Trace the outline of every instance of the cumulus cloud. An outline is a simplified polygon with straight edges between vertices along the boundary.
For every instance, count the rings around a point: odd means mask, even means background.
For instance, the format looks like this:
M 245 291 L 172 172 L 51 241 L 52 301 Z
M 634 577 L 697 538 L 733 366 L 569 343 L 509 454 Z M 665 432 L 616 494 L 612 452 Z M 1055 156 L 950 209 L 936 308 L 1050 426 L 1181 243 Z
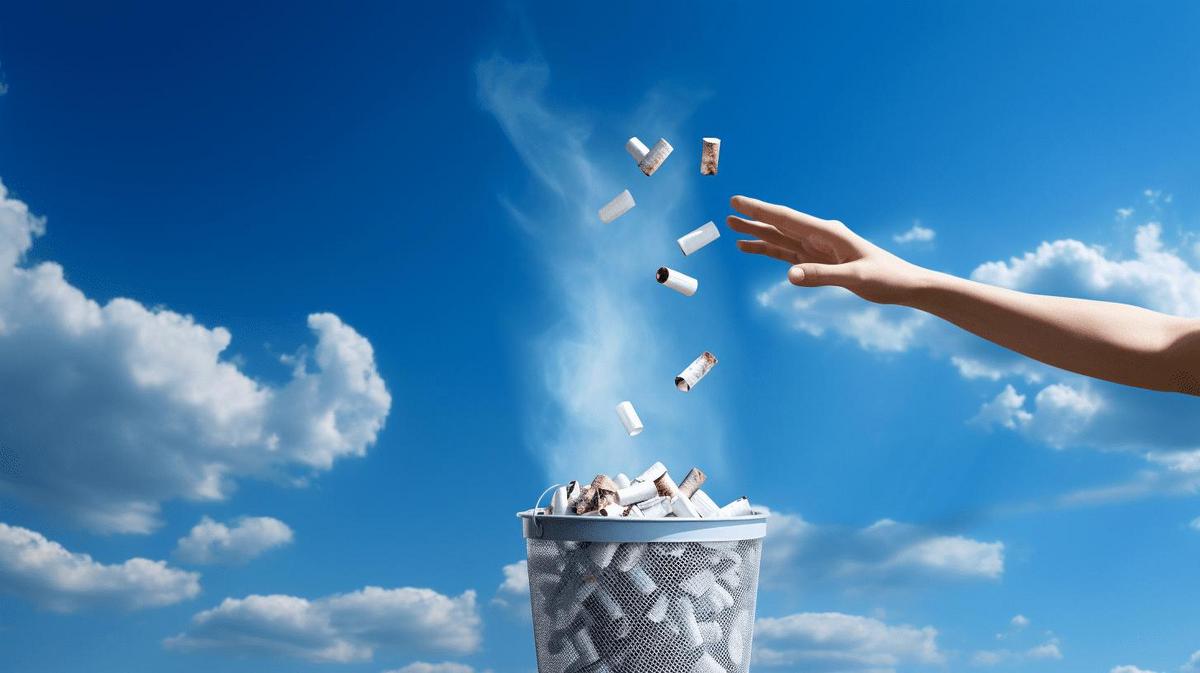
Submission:
M 525 617 L 530 617 L 528 606 L 529 584 L 528 577 L 527 560 L 521 560 L 516 562 L 505 565 L 502 569 L 504 580 L 499 586 L 492 602 L 498 606 L 514 610 L 519 614 Z
M 46 224 L 0 184 L 0 378 L 6 382 L 0 392 L 0 445 L 20 466 L 20 476 L 0 472 L 0 493 L 63 513 L 95 530 L 144 533 L 157 526 L 161 502 L 176 499 L 208 501 L 226 498 L 239 478 L 250 476 L 298 481 L 332 466 L 338 458 L 363 455 L 382 429 L 392 401 L 376 368 L 371 343 L 331 313 L 313 313 L 307 323 L 317 341 L 311 351 L 289 358 L 292 378 L 282 385 L 269 385 L 249 377 L 224 355 L 233 337 L 226 328 L 201 326 L 192 317 L 120 297 L 100 304 L 66 281 L 64 267 L 52 262 L 22 263 Z
M 271 517 L 242 517 L 231 527 L 205 516 L 185 537 L 178 539 L 174 555 L 183 562 L 195 564 L 232 564 L 243 563 L 258 556 L 272 548 L 288 544 L 293 540 L 293 531 L 286 523 Z
M 1133 665 L 1119 665 L 1110 669 L 1110 673 L 1156 673 L 1148 669 L 1143 669 Z
M 1193 530 L 1200 531 L 1200 516 L 1199 516 L 1189 522 L 1189 527 Z
M 385 648 L 404 654 L 463 655 L 477 651 L 481 641 L 481 621 L 477 610 L 475 593 L 469 590 L 456 597 L 449 597 L 429 589 L 367 587 L 358 591 L 311 600 L 287 595 L 251 595 L 244 598 L 227 598 L 218 606 L 195 615 L 188 630 L 163 642 L 169 648 L 183 651 L 212 650 L 236 655 L 245 654 L 287 657 L 317 662 L 350 662 L 371 661 L 376 650 Z
M 936 235 L 935 230 L 921 226 L 919 222 L 914 224 L 910 229 L 902 233 L 893 236 L 893 240 L 898 243 L 903 244 L 918 242 L 928 242 L 933 241 Z
M 1023 650 L 998 649 L 976 651 L 971 658 L 971 665 L 985 667 L 1003 664 L 1013 665 L 1032 661 L 1051 660 L 1059 660 L 1063 658 L 1057 638 L 1053 637 L 1046 641 Z
M 1200 670 L 1200 650 L 1197 650 L 1190 656 L 1188 660 L 1181 668 L 1185 673 L 1192 673 Z
M 169 567 L 164 561 L 133 558 L 117 564 L 101 564 L 87 554 L 72 552 L 32 530 L 0 523 L 0 592 L 22 597 L 45 609 L 57 612 L 70 612 L 91 608 L 111 608 L 132 610 L 170 605 L 193 597 L 200 592 L 199 574 Z
M 753 659 L 756 666 L 802 668 L 806 670 L 875 673 L 894 671 L 897 666 L 911 664 L 942 664 L 946 659 L 936 643 L 937 630 L 929 626 L 919 628 L 907 625 L 890 625 L 873 618 L 833 612 L 820 613 L 799 613 L 780 618 L 761 618 L 756 621 Z
M 1025 628 L 1030 624 L 1030 620 L 1022 614 L 1016 614 L 1010 621 L 1010 626 L 1016 630 L 1021 630 Z
M 454 662 L 430 663 L 417 661 L 400 668 L 390 670 L 384 673 L 474 673 L 474 668 L 465 664 Z
M 688 191 L 682 159 L 671 157 L 649 182 L 642 177 L 621 146 L 629 127 L 669 138 L 690 103 L 655 89 L 640 108 L 598 142 L 591 142 L 592 121 L 585 112 L 554 103 L 548 94 L 550 70 L 542 61 L 515 62 L 497 55 L 477 63 L 476 74 L 480 104 L 492 115 L 533 178 L 533 194 L 526 202 L 500 197 L 512 220 L 526 233 L 549 278 L 571 278 L 570 284 L 549 283 L 554 309 L 529 355 L 541 373 L 531 393 L 529 442 L 551 475 L 592 474 L 659 460 L 670 463 L 701 463 L 719 470 L 722 441 L 719 390 L 712 389 L 680 406 L 677 390 L 662 384 L 662 372 L 676 372 L 719 338 L 724 322 L 721 309 L 698 297 L 685 307 L 667 293 L 647 292 L 647 273 L 678 252 L 674 239 L 704 221 L 684 211 Z M 631 442 L 615 420 L 614 405 L 624 399 L 632 400 L 648 426 L 642 442 Z M 598 220 L 597 209 L 628 186 L 638 206 L 606 226 Z M 703 343 L 696 342 L 695 332 L 707 335 Z M 712 264 L 714 256 L 695 263 Z M 681 321 L 681 311 L 692 311 Z M 690 324 L 690 335 L 680 323 Z
M 859 587 L 874 584 L 902 584 L 916 579 L 965 580 L 995 580 L 1002 576 L 1004 569 L 1004 544 L 998 541 L 986 542 L 957 535 L 943 535 L 912 525 L 885 519 L 860 529 L 815 525 L 796 515 L 773 513 L 768 524 L 772 543 L 765 546 L 763 561 L 764 582 L 768 584 L 793 584 L 795 577 L 805 577 L 812 581 L 840 580 L 850 582 Z

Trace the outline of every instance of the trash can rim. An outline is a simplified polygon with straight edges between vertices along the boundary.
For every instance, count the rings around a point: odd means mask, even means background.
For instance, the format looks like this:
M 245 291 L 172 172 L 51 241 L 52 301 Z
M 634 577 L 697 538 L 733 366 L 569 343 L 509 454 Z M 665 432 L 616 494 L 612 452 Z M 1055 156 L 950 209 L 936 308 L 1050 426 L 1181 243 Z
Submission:
M 540 509 L 529 509 L 515 514 L 521 519 L 524 537 L 531 539 L 601 542 L 713 542 L 760 539 L 766 536 L 769 512 L 754 509 L 750 515 L 716 518 L 664 518 L 644 519 L 542 514 Z

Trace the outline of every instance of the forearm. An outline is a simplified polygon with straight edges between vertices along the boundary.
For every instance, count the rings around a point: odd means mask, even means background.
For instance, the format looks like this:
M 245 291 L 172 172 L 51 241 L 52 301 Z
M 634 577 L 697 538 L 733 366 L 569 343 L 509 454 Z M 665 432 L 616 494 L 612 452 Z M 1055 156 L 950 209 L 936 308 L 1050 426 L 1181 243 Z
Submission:
M 983 338 L 1050 365 L 1104 380 L 1151 389 L 1200 394 L 1200 323 L 1123 304 L 1024 293 L 924 270 L 902 303 L 940 317 Z

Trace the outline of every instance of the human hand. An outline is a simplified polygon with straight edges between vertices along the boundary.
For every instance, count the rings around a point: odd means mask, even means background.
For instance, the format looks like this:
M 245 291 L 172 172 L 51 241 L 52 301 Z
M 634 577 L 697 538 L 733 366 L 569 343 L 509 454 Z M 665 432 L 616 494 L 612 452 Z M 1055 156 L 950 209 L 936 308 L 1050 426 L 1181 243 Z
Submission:
M 738 248 L 744 252 L 769 256 L 793 265 L 788 273 L 788 280 L 795 285 L 809 287 L 832 285 L 844 287 L 866 300 L 883 304 L 906 303 L 912 292 L 920 285 L 924 269 L 909 263 L 860 237 L 839 221 L 822 219 L 782 206 L 743 196 L 733 196 L 730 206 L 751 219 L 731 215 L 726 218 L 728 226 L 738 232 L 752 236 L 755 240 L 738 240 Z

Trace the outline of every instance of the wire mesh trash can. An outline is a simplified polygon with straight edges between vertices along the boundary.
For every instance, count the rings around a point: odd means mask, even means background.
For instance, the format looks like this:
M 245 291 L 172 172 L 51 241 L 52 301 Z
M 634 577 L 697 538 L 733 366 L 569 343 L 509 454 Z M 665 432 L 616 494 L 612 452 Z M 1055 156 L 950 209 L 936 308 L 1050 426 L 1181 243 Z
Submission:
M 643 519 L 543 514 L 540 508 L 519 513 L 527 543 L 530 596 L 539 673 L 746 673 L 749 668 L 762 544 L 766 531 L 767 513 L 725 518 L 671 518 Z

